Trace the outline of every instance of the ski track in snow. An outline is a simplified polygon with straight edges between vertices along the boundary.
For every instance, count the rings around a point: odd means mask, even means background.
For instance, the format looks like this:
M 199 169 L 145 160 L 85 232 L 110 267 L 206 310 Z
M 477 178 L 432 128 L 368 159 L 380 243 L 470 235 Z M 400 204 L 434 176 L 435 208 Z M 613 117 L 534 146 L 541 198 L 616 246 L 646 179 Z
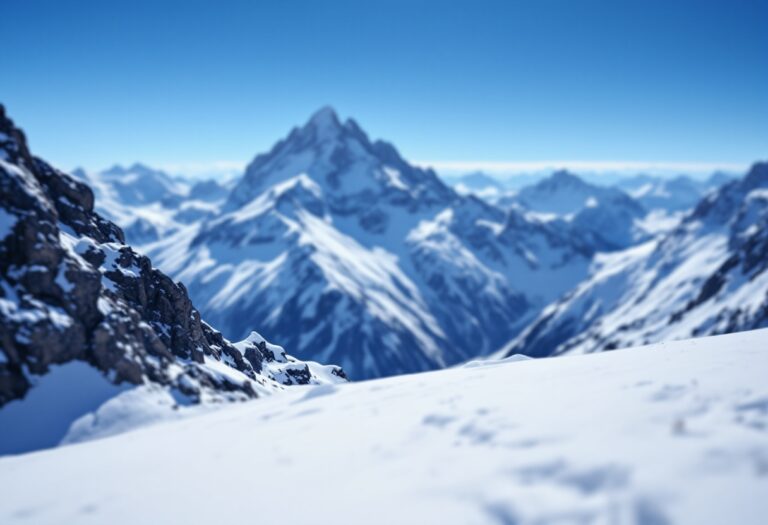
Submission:
M 211 523 L 257 521 L 262 523 L 501 524 L 763 524 L 768 511 L 768 329 L 591 355 L 503 362 L 341 385 L 292 388 L 284 394 L 85 443 L 0 460 L 0 523 Z

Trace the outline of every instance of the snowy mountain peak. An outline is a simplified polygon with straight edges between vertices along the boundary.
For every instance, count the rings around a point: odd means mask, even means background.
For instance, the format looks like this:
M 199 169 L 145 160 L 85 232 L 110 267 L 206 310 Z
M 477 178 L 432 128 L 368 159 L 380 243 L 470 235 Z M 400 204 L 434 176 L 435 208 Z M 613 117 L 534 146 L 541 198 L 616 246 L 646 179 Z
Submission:
M 335 142 L 356 141 L 363 145 L 365 150 L 373 147 L 367 135 L 362 129 L 357 122 L 350 118 L 342 121 L 335 110 L 330 106 L 324 106 L 315 112 L 303 126 L 294 130 L 287 140 L 289 143 L 300 142 L 302 148 L 329 142 Z
M 234 340 L 247 336 L 256 325 L 268 339 L 280 341 L 300 358 L 339 361 L 354 379 L 437 368 L 495 349 L 509 340 L 522 319 L 584 277 L 591 253 L 565 236 L 561 228 L 530 222 L 524 217 L 505 227 L 506 212 L 472 197 L 462 197 L 438 179 L 434 172 L 411 165 L 386 141 L 371 141 L 354 120 L 342 121 L 327 107 L 252 162 L 218 214 L 150 247 L 155 262 L 186 284 L 208 319 Z
M 335 110 L 330 106 L 324 106 L 315 112 L 310 118 L 305 127 L 305 129 L 310 127 L 318 131 L 334 131 L 340 129 L 342 126 L 337 114 Z
M 581 187 L 587 185 L 584 181 L 576 175 L 564 169 L 556 171 L 547 179 L 541 182 L 542 185 L 554 186 L 558 187 L 565 186 L 574 186 Z
M 749 189 L 751 189 L 768 186 L 768 161 L 756 162 L 753 166 L 752 166 L 744 179 L 744 185 Z
M 566 170 L 558 170 L 548 177 L 533 185 L 525 187 L 518 192 L 513 201 L 525 208 L 534 212 L 562 215 L 578 213 L 586 208 L 594 208 L 598 203 L 630 201 L 622 191 L 615 188 L 603 187 L 588 183 L 576 175 Z
M 371 142 L 366 134 L 355 121 L 348 119 L 343 125 L 332 108 L 326 107 L 315 113 L 303 127 L 293 129 L 287 138 L 278 142 L 269 152 L 257 156 L 247 168 L 243 178 L 231 193 L 227 206 L 228 211 L 245 206 L 268 188 L 303 173 L 317 183 L 332 204 L 352 212 L 365 209 L 374 201 L 396 201 L 401 205 L 429 202 L 448 202 L 455 197 L 454 192 L 438 180 L 434 172 L 414 167 L 404 160 L 392 145 L 382 141 Z
M 714 225 L 725 224 L 734 218 L 734 210 L 738 209 L 750 193 L 754 190 L 763 190 L 768 187 L 768 162 L 756 162 L 743 178 L 727 183 L 718 191 L 710 193 L 703 199 L 699 203 L 694 210 L 683 223 L 694 223 L 701 220 Z
M 481 171 L 476 171 L 467 174 L 460 178 L 459 182 L 462 183 L 471 188 L 479 188 L 481 189 L 490 186 L 503 189 L 502 183 L 496 178 Z

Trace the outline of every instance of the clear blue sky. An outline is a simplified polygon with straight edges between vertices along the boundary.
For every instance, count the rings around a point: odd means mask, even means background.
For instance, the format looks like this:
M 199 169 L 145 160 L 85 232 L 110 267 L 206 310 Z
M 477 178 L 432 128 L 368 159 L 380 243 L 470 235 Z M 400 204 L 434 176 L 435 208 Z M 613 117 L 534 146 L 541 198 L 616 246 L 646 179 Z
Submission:
M 536 161 L 554 159 L 667 162 L 742 163 L 768 156 L 768 1 L 564 0 L 434 2 L 418 1 L 356 2 L 86 1 L 0 0 L 0 101 L 29 134 L 34 151 L 65 168 L 82 165 L 93 168 L 139 160 L 158 165 L 202 165 L 251 159 L 322 105 L 332 104 L 343 117 L 354 116 L 373 136 L 391 139 L 409 159 L 436 161 Z

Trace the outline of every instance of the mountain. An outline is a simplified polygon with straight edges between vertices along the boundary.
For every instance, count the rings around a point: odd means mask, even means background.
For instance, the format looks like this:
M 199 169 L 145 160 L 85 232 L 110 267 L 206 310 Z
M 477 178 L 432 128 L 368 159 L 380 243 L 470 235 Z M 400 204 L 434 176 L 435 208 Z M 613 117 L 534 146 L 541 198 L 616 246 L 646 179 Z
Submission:
M 522 188 L 517 194 L 499 199 L 498 205 L 526 210 L 527 215 L 547 221 L 561 229 L 570 230 L 573 237 L 584 239 L 598 250 L 609 251 L 626 248 L 639 243 L 655 235 L 661 230 L 670 226 L 664 217 L 650 216 L 647 211 L 640 203 L 620 190 L 588 183 L 576 175 L 564 170 L 560 170 L 533 185 Z
M 224 185 L 215 180 L 211 179 L 196 182 L 189 190 L 188 197 L 190 200 L 194 200 L 206 202 L 215 202 L 226 199 L 230 190 Z
M 159 267 L 184 283 L 205 317 L 231 338 L 243 338 L 254 325 L 268 338 L 281 341 L 300 358 L 338 362 L 355 379 L 442 368 L 493 350 L 508 340 L 542 307 L 585 277 L 595 248 L 589 243 L 573 237 L 567 229 L 528 218 L 516 211 L 505 212 L 472 196 L 462 196 L 442 182 L 433 171 L 411 166 L 389 142 L 372 141 L 354 120 L 341 121 L 332 109 L 323 108 L 266 153 L 254 158 L 218 213 L 206 220 L 193 223 L 145 248 Z
M 456 177 L 446 177 L 445 180 L 449 184 L 459 193 L 463 195 L 473 194 L 490 202 L 495 202 L 495 200 L 508 192 L 504 184 L 497 179 L 481 171 L 478 171 Z
M 535 184 L 521 188 L 513 198 L 513 202 L 531 211 L 562 216 L 576 213 L 585 208 L 605 200 L 616 200 L 626 196 L 618 189 L 600 186 L 588 183 L 576 175 L 566 170 L 559 170 Z
M 473 363 L 467 367 L 365 382 L 294 389 L 258 402 L 237 405 L 102 440 L 21 456 L 0 458 L 0 522 L 6 525 L 80 523 L 234 523 L 256 514 L 262 523 L 319 524 L 509 524 L 762 525 L 768 512 L 766 473 L 768 413 L 768 331 L 762 330 L 571 358 Z
M 598 198 L 591 197 L 583 208 L 563 220 L 573 228 L 574 235 L 589 237 L 594 245 L 605 251 L 609 251 L 626 248 L 639 243 L 658 233 L 659 229 L 665 227 L 663 222 L 660 227 L 658 219 L 650 216 L 642 205 L 627 195 L 620 192 L 606 192 Z
M 704 197 L 671 233 L 628 250 L 598 257 L 596 271 L 561 300 L 551 305 L 504 350 L 502 354 L 522 353 L 535 356 L 556 354 L 593 352 L 662 341 L 745 330 L 768 326 L 768 186 L 768 162 L 755 163 L 744 178 L 730 182 Z
M 637 200 L 645 207 L 650 210 L 658 209 L 672 212 L 689 211 L 705 194 L 718 188 L 734 178 L 722 172 L 717 172 L 705 180 L 698 180 L 683 175 L 672 178 L 647 175 L 640 175 L 622 179 L 616 183 L 616 187 L 624 191 Z
M 136 206 L 159 202 L 171 205 L 179 200 L 189 191 L 189 185 L 183 181 L 176 180 L 163 171 L 154 169 L 139 163 L 136 163 L 129 167 L 117 165 L 103 171 L 99 175 L 102 180 L 109 183 L 111 188 L 117 192 L 119 201 L 128 205 Z
M 231 189 L 214 180 L 191 182 L 136 162 L 128 168 L 118 165 L 99 172 L 87 172 L 82 169 L 73 170 L 72 175 L 92 188 L 95 194 L 96 210 L 105 217 L 121 226 L 128 243 L 140 247 L 177 232 L 185 225 L 210 218 L 216 214 L 227 198 Z
M 705 180 L 704 185 L 708 190 L 716 189 L 733 180 L 739 176 L 729 172 L 719 171 L 715 171 Z
M 203 321 L 183 286 L 152 266 L 151 261 L 125 244 L 121 229 L 94 212 L 94 196 L 89 187 L 30 154 L 25 137 L 0 108 L 0 314 L 0 454 L 55 444 L 76 426 L 99 427 L 106 422 L 88 413 L 108 403 L 119 408 L 119 423 L 125 427 L 127 420 L 156 417 L 161 404 L 167 413 L 179 405 L 249 399 L 283 389 L 283 385 L 311 383 L 343 378 L 342 370 L 294 360 L 256 334 L 234 345 Z M 143 201 L 166 197 L 165 189 L 151 185 L 140 193 L 127 191 L 127 198 Z M 154 179 L 155 174 L 148 172 L 138 175 Z

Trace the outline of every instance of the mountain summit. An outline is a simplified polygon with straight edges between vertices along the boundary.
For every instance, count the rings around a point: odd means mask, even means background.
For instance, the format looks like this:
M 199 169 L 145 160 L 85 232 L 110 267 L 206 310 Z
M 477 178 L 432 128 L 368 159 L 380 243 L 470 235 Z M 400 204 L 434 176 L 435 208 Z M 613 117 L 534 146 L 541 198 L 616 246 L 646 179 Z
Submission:
M 342 121 L 331 108 L 320 109 L 303 126 L 294 128 L 268 152 L 256 156 L 230 194 L 221 212 L 147 248 L 157 263 L 187 285 L 191 295 L 202 305 L 204 315 L 231 337 L 245 337 L 250 326 L 259 326 L 266 337 L 279 340 L 303 358 L 340 362 L 353 379 L 440 368 L 497 349 L 514 335 L 523 321 L 584 276 L 593 250 L 554 226 L 529 220 L 517 212 L 506 213 L 473 197 L 461 196 L 441 182 L 433 171 L 411 165 L 387 142 L 371 139 L 353 119 Z
M 320 136 L 324 135 L 328 133 L 332 133 L 340 130 L 342 126 L 337 114 L 335 110 L 330 106 L 324 106 L 315 112 L 310 118 L 305 127 L 313 127 Z
M 360 210 L 374 203 L 380 203 L 382 198 L 386 201 L 407 201 L 414 206 L 439 202 L 447 205 L 455 196 L 454 192 L 441 183 L 433 171 L 413 167 L 404 160 L 392 145 L 382 141 L 371 141 L 355 121 L 349 119 L 342 123 L 332 108 L 324 107 L 315 113 L 304 126 L 292 129 L 287 138 L 277 143 L 268 153 L 259 155 L 249 164 L 241 181 L 235 188 L 228 203 L 228 209 L 235 209 L 254 199 L 267 188 L 283 182 L 302 173 L 316 183 L 335 207 L 349 211 Z

